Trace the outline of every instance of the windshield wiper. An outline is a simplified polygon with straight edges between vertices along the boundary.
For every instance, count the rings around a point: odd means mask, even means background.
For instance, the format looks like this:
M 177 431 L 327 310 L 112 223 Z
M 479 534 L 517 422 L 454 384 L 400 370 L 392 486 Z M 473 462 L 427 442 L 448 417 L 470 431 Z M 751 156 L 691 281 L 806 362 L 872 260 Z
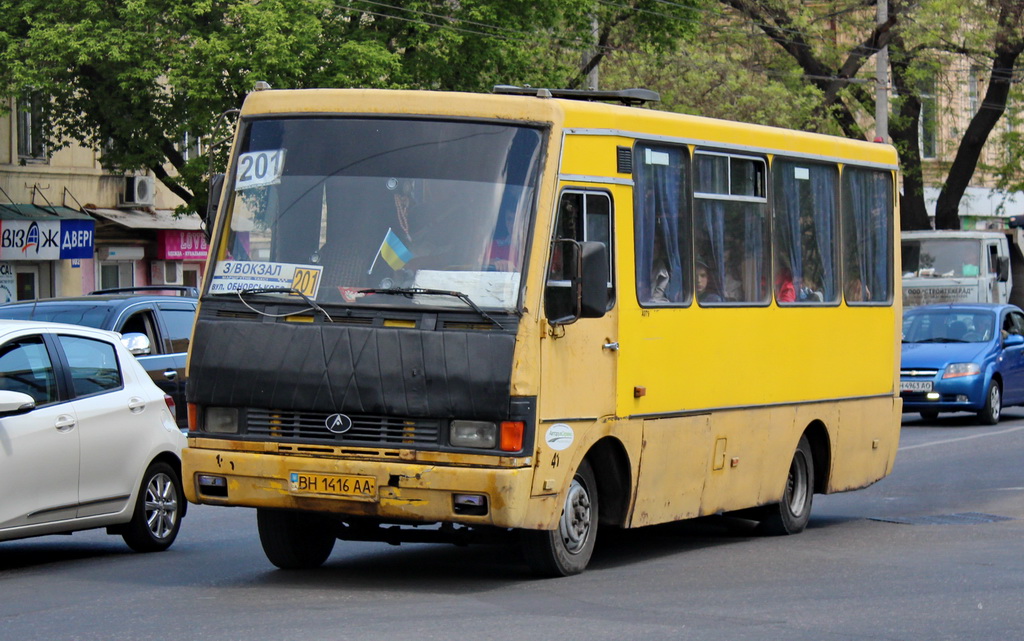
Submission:
M 360 290 L 361 293 L 369 294 L 401 295 L 411 298 L 416 295 L 428 295 L 447 296 L 456 298 L 464 302 L 474 311 L 483 318 L 494 324 L 501 329 L 505 329 L 498 321 L 489 315 L 474 302 L 467 294 L 457 291 L 443 290 L 413 287 L 411 288 L 373 288 Z
M 264 287 L 262 288 L 251 288 L 238 290 L 237 294 L 240 300 L 250 309 L 264 315 L 268 315 L 263 312 L 254 309 L 244 300 L 243 295 L 275 294 L 276 293 L 297 295 L 312 309 L 321 313 L 329 322 L 333 322 L 331 316 L 318 304 L 298 289 L 287 287 Z M 295 314 L 284 314 L 281 316 L 290 316 Z

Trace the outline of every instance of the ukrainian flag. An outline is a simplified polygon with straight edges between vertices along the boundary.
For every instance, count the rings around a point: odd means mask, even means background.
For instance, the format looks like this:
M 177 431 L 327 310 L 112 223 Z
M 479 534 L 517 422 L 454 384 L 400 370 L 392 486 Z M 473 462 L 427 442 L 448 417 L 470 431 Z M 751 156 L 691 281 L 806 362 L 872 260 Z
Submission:
M 401 269 L 404 265 L 414 257 L 414 254 L 408 249 L 397 235 L 389 228 L 385 237 L 379 250 L 379 254 L 392 269 L 397 270 Z

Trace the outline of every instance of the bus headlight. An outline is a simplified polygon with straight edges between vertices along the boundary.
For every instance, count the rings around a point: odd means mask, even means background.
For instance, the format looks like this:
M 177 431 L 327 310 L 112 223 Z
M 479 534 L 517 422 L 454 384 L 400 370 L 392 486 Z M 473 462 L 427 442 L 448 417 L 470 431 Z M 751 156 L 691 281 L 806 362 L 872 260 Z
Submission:
M 450 422 L 449 441 L 452 446 L 485 449 L 494 449 L 497 444 L 497 425 L 491 422 L 475 421 L 454 420 Z
M 210 433 L 231 434 L 237 434 L 239 430 L 238 412 L 237 408 L 221 407 L 207 407 L 205 411 L 205 419 L 203 427 L 203 431 Z
M 976 363 L 952 363 L 946 367 L 945 371 L 942 378 L 944 379 L 968 376 L 972 376 L 980 374 L 981 370 L 980 365 Z

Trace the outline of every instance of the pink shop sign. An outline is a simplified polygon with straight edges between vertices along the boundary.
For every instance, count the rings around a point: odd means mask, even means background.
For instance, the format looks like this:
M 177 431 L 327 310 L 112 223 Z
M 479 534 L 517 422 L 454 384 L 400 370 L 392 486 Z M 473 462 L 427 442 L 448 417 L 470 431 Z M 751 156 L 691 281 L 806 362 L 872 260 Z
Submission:
M 158 239 L 157 258 L 161 260 L 206 260 L 208 247 L 204 232 L 196 230 L 158 230 Z

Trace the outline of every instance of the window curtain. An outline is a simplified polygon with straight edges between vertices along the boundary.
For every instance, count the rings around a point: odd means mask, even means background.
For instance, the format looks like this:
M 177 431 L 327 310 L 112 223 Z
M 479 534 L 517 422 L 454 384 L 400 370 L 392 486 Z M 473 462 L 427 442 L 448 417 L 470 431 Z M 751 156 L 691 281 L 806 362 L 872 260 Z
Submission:
M 665 294 L 669 301 L 677 302 L 683 299 L 683 274 L 680 241 L 682 213 L 680 207 L 680 194 L 682 170 L 682 150 L 674 148 L 639 148 L 640 164 L 635 179 L 635 224 L 639 295 L 643 301 L 651 301 L 652 276 L 656 259 L 663 258 L 669 273 L 669 282 Z M 656 256 L 656 237 L 661 239 L 663 257 Z M 654 161 L 652 152 L 658 155 L 658 161 Z M 667 164 L 659 161 L 667 158 Z
M 887 301 L 890 295 L 888 274 L 890 263 L 888 247 L 891 212 L 891 183 L 888 179 L 888 174 L 854 169 L 848 169 L 846 182 L 850 206 L 845 215 L 853 228 L 851 241 L 855 244 L 853 256 L 847 259 L 847 272 L 846 277 L 848 281 L 859 277 L 866 288 L 864 301 Z

